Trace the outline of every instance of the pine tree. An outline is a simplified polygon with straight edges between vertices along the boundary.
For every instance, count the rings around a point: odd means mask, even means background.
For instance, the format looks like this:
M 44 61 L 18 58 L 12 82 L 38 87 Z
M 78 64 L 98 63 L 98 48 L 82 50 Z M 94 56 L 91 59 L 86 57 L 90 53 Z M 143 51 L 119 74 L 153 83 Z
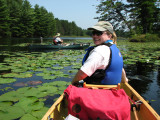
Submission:
M 9 25 L 9 13 L 7 7 L 6 1 L 4 0 L 0 0 L 0 37 L 9 37 L 10 36 Z

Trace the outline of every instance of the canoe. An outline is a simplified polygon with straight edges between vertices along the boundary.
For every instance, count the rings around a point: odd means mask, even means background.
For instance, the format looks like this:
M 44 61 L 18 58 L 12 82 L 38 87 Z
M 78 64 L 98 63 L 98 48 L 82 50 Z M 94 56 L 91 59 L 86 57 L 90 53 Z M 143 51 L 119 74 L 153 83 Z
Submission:
M 31 44 L 27 47 L 29 47 L 29 49 L 34 50 L 44 50 L 59 49 L 81 49 L 86 48 L 90 46 L 90 44 L 80 44 L 66 45 L 55 45 L 51 44 L 47 45 L 39 44 Z
M 160 120 L 160 117 L 156 112 L 147 102 L 147 101 L 142 98 L 128 83 L 122 83 L 118 85 L 98 85 L 86 84 L 84 83 L 83 87 L 88 88 L 93 88 L 108 89 L 113 88 L 120 89 L 120 88 L 124 89 L 127 94 L 132 100 L 132 101 L 136 102 L 137 101 L 141 101 L 141 104 L 139 104 L 136 106 L 140 109 L 135 109 L 135 107 L 133 107 L 133 112 L 132 110 L 130 111 L 131 119 L 132 120 Z M 67 106 L 67 101 L 63 93 L 51 107 L 43 117 L 42 120 L 63 120 L 67 117 L 68 113 Z M 132 102 L 129 103 L 132 104 Z

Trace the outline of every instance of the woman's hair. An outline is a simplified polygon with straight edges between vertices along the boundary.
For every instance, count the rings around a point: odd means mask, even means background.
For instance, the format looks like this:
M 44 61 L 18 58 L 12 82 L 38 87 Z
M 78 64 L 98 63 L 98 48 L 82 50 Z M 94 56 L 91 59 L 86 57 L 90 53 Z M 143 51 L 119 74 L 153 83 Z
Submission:
M 111 40 L 113 40 L 113 43 L 117 45 L 117 36 L 115 32 L 111 33 L 109 31 L 105 31 L 107 32 L 107 35 L 112 35 Z

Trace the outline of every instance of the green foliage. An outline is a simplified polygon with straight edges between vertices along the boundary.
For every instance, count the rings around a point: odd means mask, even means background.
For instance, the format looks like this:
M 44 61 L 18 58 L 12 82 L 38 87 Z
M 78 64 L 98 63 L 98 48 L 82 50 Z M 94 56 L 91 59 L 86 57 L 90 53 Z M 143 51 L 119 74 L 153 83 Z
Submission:
M 132 36 L 129 41 L 132 42 L 145 42 L 146 40 L 146 39 L 144 34 L 140 35 L 136 35 L 136 34 Z
M 58 18 L 54 19 L 56 20 L 56 31 L 57 33 L 61 33 L 63 35 L 68 36 L 66 35 L 73 36 L 84 36 L 83 30 L 74 23 L 76 22 L 69 22 L 66 20 L 59 20 Z
M 9 25 L 8 20 L 9 22 L 9 13 L 6 2 L 5 0 L 0 0 L 0 37 L 6 36 L 10 36 L 10 32 Z
M 109 0 L 101 0 L 99 5 L 97 7 L 97 13 L 101 14 L 99 15 L 101 16 L 97 18 L 100 20 L 104 20 L 109 21 L 114 25 L 116 30 L 128 31 L 132 34 L 131 35 L 135 34 L 139 34 L 154 33 L 158 34 L 160 30 L 160 23 L 159 25 L 160 19 L 160 9 L 157 2 L 159 1 L 155 0 L 129 0 L 125 1 Z
M 57 32 L 61 33 L 61 35 L 69 36 L 73 35 L 78 36 L 82 36 L 84 35 L 84 31 L 73 22 L 68 22 L 67 20 L 63 20 L 55 19 L 53 13 L 47 11 L 44 7 L 40 7 L 36 4 L 33 9 L 32 7 L 28 0 L 0 0 L 0 37 L 46 37 L 51 37 L 57 33 Z
M 160 42 L 160 36 L 159 36 L 156 34 L 146 34 L 146 41 L 147 41 Z
M 159 42 L 160 41 L 160 37 L 156 34 L 138 34 L 140 35 L 136 34 L 132 36 L 129 40 L 131 42 L 152 42 L 150 41 L 155 42 Z
M 20 24 L 18 24 L 18 26 L 20 30 L 20 36 L 17 37 L 29 37 L 33 36 L 34 30 L 34 20 L 35 20 L 34 16 L 34 12 L 32 8 L 31 7 L 30 3 L 26 0 L 24 1 L 23 1 L 21 13 L 20 18 Z

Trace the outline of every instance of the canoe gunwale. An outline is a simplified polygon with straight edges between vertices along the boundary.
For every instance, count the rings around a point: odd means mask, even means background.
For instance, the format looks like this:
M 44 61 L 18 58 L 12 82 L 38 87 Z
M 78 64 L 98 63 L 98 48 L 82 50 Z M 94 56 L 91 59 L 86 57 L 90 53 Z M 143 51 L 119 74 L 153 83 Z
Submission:
M 61 102 L 64 98 L 65 94 L 63 93 L 56 101 L 49 109 L 42 119 L 40 120 L 48 120 L 51 115 L 53 115 L 53 112 L 55 109 Z
M 136 97 L 134 96 L 136 96 L 137 100 L 136 101 L 140 100 L 142 102 L 141 107 L 140 109 L 145 108 L 146 112 L 149 114 L 151 114 L 149 115 L 155 118 L 155 120 L 160 120 L 160 117 L 156 111 L 150 106 L 146 100 L 144 100 L 144 98 L 138 93 L 136 93 L 138 92 L 134 90 L 128 83 L 124 83 L 125 87 L 127 87 L 128 90 L 129 88 L 131 95 L 132 96 Z M 133 99 L 131 96 L 132 101 Z M 130 96 L 129 93 L 128 96 Z M 153 118 L 152 120 L 154 120 Z M 145 118 L 145 115 L 144 116 Z

